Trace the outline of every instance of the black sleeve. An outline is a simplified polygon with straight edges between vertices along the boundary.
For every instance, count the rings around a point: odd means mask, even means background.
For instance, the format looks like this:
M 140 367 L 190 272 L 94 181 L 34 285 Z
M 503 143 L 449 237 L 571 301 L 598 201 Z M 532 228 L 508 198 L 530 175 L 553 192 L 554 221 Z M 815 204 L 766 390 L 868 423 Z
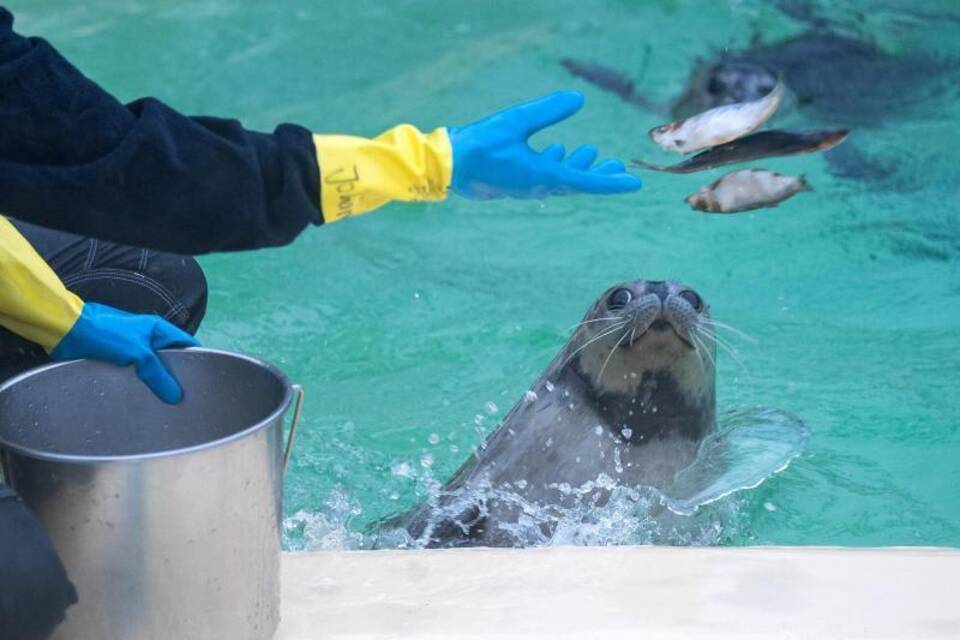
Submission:
M 124 105 L 78 71 L 42 39 L 25 38 L 12 31 L 13 15 L 0 7 L 0 212 L 43 226 L 120 243 L 189 254 L 282 245 L 288 243 L 310 223 L 322 224 L 319 206 L 319 174 L 310 131 L 296 125 L 282 124 L 271 134 L 247 131 L 236 120 L 185 116 L 151 97 Z

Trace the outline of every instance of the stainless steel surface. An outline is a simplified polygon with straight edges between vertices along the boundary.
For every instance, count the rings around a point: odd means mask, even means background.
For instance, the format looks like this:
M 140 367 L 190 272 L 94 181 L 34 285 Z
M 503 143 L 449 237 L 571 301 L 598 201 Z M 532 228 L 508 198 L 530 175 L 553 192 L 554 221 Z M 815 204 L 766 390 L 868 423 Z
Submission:
M 280 533 L 283 450 L 283 415 L 293 395 L 285 376 L 267 364 L 240 355 L 203 349 L 165 352 L 162 356 L 186 389 L 184 401 L 174 408 L 158 401 L 131 371 L 92 361 L 53 364 L 27 373 L 0 386 L 0 446 L 7 478 L 45 524 L 79 594 L 79 603 L 68 610 L 66 622 L 55 632 L 54 640 L 264 640 L 271 637 L 278 621 Z
M 291 456 L 296 437 L 302 410 L 304 398 L 304 391 L 301 385 L 295 384 L 291 387 L 296 396 L 296 400 L 292 419 L 286 446 L 284 451 L 282 468 L 285 473 Z

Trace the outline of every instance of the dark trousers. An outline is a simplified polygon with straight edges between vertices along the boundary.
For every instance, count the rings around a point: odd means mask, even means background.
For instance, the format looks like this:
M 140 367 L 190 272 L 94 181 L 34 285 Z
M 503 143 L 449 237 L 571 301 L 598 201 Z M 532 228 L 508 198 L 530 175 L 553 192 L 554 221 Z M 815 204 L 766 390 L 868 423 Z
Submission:
M 108 305 L 131 313 L 156 314 L 192 334 L 196 332 L 205 313 L 207 300 L 207 286 L 202 270 L 193 258 L 120 245 L 52 230 L 9 218 L 11 222 L 53 269 L 68 289 L 84 300 Z M 41 348 L 0 327 L 0 381 L 49 360 Z
M 11 221 L 55 271 L 67 287 L 84 300 L 108 305 L 133 313 L 157 314 L 192 334 L 197 330 L 205 312 L 207 297 L 206 281 L 200 267 L 192 258 L 118 245 L 55 231 L 11 219 Z M 43 640 L 61 622 L 68 607 L 76 601 L 76 594 L 55 552 L 36 518 L 10 489 L 0 483 L 0 640 Z M 0 381 L 50 359 L 41 348 L 0 327 Z

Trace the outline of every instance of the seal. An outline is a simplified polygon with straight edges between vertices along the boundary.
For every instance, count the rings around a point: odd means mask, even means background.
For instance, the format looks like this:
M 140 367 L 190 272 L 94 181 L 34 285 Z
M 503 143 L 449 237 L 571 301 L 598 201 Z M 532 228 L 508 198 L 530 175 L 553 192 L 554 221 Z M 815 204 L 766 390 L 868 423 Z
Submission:
M 615 285 L 597 299 L 562 350 L 476 453 L 466 461 L 434 498 L 389 522 L 403 527 L 422 545 L 430 547 L 469 546 L 523 546 L 526 541 L 516 532 L 526 504 L 569 509 L 579 505 L 603 504 L 610 492 L 597 479 L 610 477 L 619 485 L 661 488 L 696 459 L 699 443 L 715 429 L 715 342 L 708 306 L 696 291 L 678 282 L 636 280 Z

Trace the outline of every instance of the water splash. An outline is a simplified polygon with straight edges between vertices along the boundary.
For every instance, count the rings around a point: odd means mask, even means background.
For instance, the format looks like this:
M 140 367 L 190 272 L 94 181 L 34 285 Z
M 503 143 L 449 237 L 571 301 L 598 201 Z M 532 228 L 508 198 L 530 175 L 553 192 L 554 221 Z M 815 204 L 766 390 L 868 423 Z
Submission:
M 315 515 L 301 511 L 286 519 L 285 528 L 288 548 L 298 549 L 420 548 L 426 546 L 438 526 L 457 526 L 467 531 L 487 515 L 489 506 L 495 504 L 499 513 L 512 512 L 514 519 L 486 524 L 497 528 L 496 535 L 516 546 L 657 544 L 680 545 L 718 545 L 743 533 L 743 500 L 736 494 L 756 487 L 775 474 L 783 471 L 804 448 L 810 434 L 802 422 L 788 413 L 760 407 L 737 407 L 720 415 L 717 431 L 701 443 L 696 461 L 678 474 L 669 488 L 620 485 L 614 474 L 600 473 L 597 478 L 576 487 L 565 483 L 548 486 L 559 499 L 548 505 L 524 498 L 525 481 L 496 487 L 482 483 L 457 492 L 445 492 L 429 466 L 398 462 L 391 467 L 394 473 L 415 481 L 420 491 L 427 494 L 425 505 L 431 512 L 428 526 L 416 540 L 395 521 L 385 521 L 361 534 L 351 526 L 361 513 L 359 505 L 340 488 L 327 501 L 327 511 Z

